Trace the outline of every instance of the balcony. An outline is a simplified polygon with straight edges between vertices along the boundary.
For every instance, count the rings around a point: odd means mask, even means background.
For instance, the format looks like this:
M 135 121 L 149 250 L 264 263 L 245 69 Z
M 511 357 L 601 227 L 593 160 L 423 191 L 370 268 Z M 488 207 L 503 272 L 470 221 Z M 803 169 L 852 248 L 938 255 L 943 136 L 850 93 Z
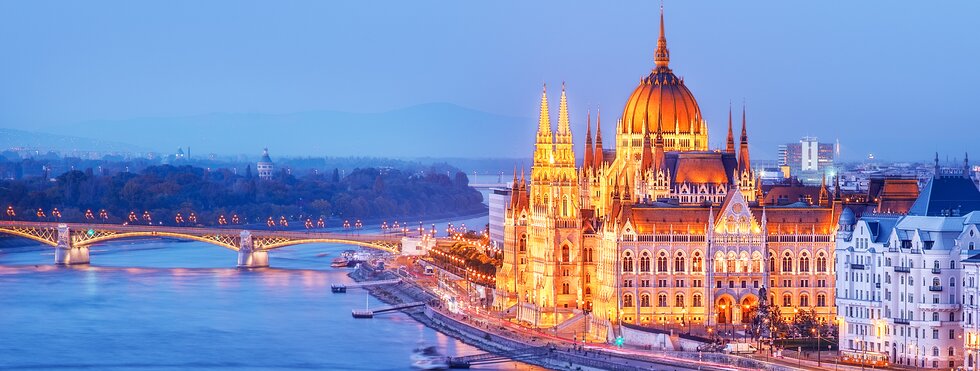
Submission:
M 946 303 L 948 304 L 919 304 L 919 309 L 926 311 L 941 311 L 946 312 L 953 311 L 957 311 L 961 309 L 961 304 L 952 304 Z
M 862 270 L 866 269 L 866 266 L 863 264 L 859 264 L 854 263 L 850 264 L 850 266 L 851 269 L 858 269 Z
M 929 289 L 929 291 L 935 292 L 939 292 L 943 291 L 943 287 L 941 286 L 930 286 Z
M 899 318 L 893 318 L 893 320 L 894 324 L 907 325 L 911 324 L 909 319 Z
M 895 272 L 902 273 L 909 273 L 911 272 L 911 268 L 910 267 L 902 266 L 895 266 L 894 269 Z
M 941 274 L 942 270 L 942 269 L 938 267 L 935 267 L 930 271 L 934 274 Z

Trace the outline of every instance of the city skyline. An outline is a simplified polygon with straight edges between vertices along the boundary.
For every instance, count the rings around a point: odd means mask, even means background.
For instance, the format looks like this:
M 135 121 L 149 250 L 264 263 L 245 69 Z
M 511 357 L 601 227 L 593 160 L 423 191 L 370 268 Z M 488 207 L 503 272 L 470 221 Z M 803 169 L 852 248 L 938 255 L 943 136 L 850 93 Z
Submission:
M 653 66 L 658 4 L 642 2 L 623 7 L 589 4 L 505 4 L 496 6 L 427 3 L 389 4 L 379 10 L 356 5 L 299 3 L 273 7 L 255 2 L 233 7 L 230 3 L 113 6 L 113 2 L 65 4 L 33 3 L 3 4 L 4 13 L 21 15 L 3 24 L 0 38 L 12 51 L 0 66 L 6 84 L 0 89 L 0 127 L 98 137 L 99 125 L 79 123 L 195 116 L 216 113 L 241 114 L 287 114 L 313 111 L 384 112 L 433 103 L 448 103 L 495 115 L 524 119 L 527 133 L 532 133 L 540 84 L 567 85 L 573 131 L 584 131 L 586 111 L 602 108 L 605 129 L 612 131 L 628 92 Z M 828 141 L 840 138 L 844 160 L 859 160 L 871 152 L 881 159 L 927 161 L 935 150 L 960 154 L 973 149 L 966 137 L 945 134 L 969 130 L 980 116 L 968 107 L 980 84 L 980 72 L 967 66 L 976 58 L 976 40 L 954 37 L 977 32 L 963 8 L 978 5 L 964 2 L 938 7 L 909 2 L 882 9 L 871 4 L 712 3 L 711 7 L 667 2 L 668 30 L 674 69 L 698 98 L 713 137 L 710 148 L 721 148 L 729 101 L 738 109 L 746 101 L 753 150 L 761 158 L 775 158 L 776 145 L 812 135 Z M 910 128 L 925 125 L 937 129 L 915 134 L 922 151 L 904 151 L 893 145 L 909 138 L 891 125 Z M 526 157 L 522 142 L 473 157 Z M 175 135 L 158 139 L 168 143 L 191 142 Z M 461 138 L 481 130 L 462 127 Z M 325 123 L 328 131 L 344 123 Z M 907 90 L 937 92 L 941 94 L 911 93 Z

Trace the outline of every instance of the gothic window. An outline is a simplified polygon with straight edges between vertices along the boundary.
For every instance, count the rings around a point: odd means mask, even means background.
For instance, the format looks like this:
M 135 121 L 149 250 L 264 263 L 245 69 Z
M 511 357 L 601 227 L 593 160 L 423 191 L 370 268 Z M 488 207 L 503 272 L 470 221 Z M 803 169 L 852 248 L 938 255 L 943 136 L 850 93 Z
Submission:
M 680 273 L 680 272 L 684 272 L 686 270 L 685 264 L 685 259 L 682 252 L 678 251 L 677 255 L 674 262 L 675 264 L 674 271 Z
M 807 307 L 809 306 L 808 295 L 804 294 L 802 294 L 799 299 L 800 300 L 800 304 L 799 307 Z
M 519 251 L 522 252 L 526 252 L 527 240 L 527 236 L 525 233 L 523 236 L 522 234 L 519 243 Z
M 809 267 L 810 260 L 808 254 L 804 251 L 801 255 L 799 265 L 799 271 L 802 273 L 809 272 L 810 268 Z
M 730 253 L 726 261 L 726 272 L 733 273 L 737 272 L 736 271 L 736 264 L 737 260 L 733 253 Z
M 584 261 L 587 262 L 593 262 L 593 251 L 591 248 L 587 248 L 585 249 L 584 250 Z
M 692 268 L 693 272 L 702 272 L 703 259 L 701 256 L 700 252 L 695 252 L 692 261 Z
M 725 272 L 726 261 L 724 256 L 722 252 L 718 252 L 715 254 L 714 269 L 715 273 L 721 273 Z
M 570 250 L 568 245 L 564 245 L 561 250 L 562 262 L 566 263 L 570 262 Z
M 693 300 L 692 305 L 694 307 L 701 307 L 703 306 L 702 299 L 702 295 L 696 292 L 693 296 Z
M 686 307 L 685 306 L 684 299 L 684 295 L 682 294 L 677 294 L 675 297 L 675 307 L 682 308 Z
M 590 287 L 586 287 L 585 290 L 585 295 L 591 295 L 591 289 Z
M 667 307 L 667 295 L 662 293 L 658 295 L 658 306 L 661 307 Z
M 568 198 L 566 195 L 562 200 L 562 216 L 567 217 L 569 216 L 569 207 L 568 202 L 569 204 Z
M 591 275 L 587 273 L 586 275 L 585 273 L 585 282 L 586 284 L 590 283 L 591 279 Z
M 758 252 L 754 252 L 752 258 L 752 272 L 757 273 L 761 273 L 762 271 L 762 257 L 760 253 Z
M 650 307 L 650 295 L 645 293 L 641 295 L 640 307 Z
M 783 297 L 783 306 L 786 307 L 790 307 L 792 306 L 792 302 L 791 295 L 789 294 L 784 294 Z
M 645 251 L 641 254 L 640 263 L 640 271 L 645 273 L 650 271 L 651 268 L 650 261 L 649 253 Z
M 630 294 L 625 294 L 623 298 L 623 307 L 633 307 L 633 296 Z
M 824 294 L 818 294 L 817 297 L 817 307 L 825 307 L 826 305 L 826 295 Z
M 568 283 L 562 283 L 562 294 L 567 295 L 570 293 L 570 287 Z
M 792 258 L 790 253 L 786 251 L 782 259 L 782 271 L 783 273 L 787 273 L 792 272 Z
M 657 271 L 663 273 L 663 272 L 667 272 L 667 260 L 666 253 L 662 251 L 661 251 L 657 259 Z
M 632 273 L 634 269 L 633 262 L 633 257 L 632 257 L 630 252 L 628 251 L 624 253 L 623 264 L 622 262 L 623 267 L 623 269 L 622 267 L 624 273 Z
M 825 255 L 824 252 L 819 252 L 816 261 L 816 266 L 817 272 L 826 273 L 827 271 L 827 260 Z

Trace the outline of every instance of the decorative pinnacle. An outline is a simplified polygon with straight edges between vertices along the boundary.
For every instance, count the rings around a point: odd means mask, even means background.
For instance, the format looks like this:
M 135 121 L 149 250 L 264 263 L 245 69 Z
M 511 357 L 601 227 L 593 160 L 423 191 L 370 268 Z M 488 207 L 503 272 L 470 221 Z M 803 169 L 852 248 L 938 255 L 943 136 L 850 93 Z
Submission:
M 655 62 L 657 67 L 667 67 L 669 63 L 669 51 L 667 48 L 667 44 L 665 35 L 664 16 L 663 4 L 661 2 L 660 13 L 660 22 L 659 37 L 657 43 L 657 48 L 655 54 Z

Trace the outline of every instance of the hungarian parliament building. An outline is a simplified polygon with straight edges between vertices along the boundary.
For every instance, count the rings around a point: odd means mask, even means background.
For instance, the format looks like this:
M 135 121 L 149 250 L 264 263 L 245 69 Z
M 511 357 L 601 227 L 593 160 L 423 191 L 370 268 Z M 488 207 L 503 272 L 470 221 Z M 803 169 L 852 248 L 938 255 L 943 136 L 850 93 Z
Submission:
M 730 107 L 725 149 L 709 149 L 708 125 L 692 92 L 672 71 L 661 13 L 660 34 L 654 56 L 655 66 L 630 95 L 611 135 L 613 149 L 606 148 L 598 113 L 593 137 L 592 117 L 588 116 L 581 167 L 575 151 L 564 86 L 559 100 L 557 130 L 553 127 L 547 93 L 542 93 L 531 173 L 515 176 L 504 218 L 503 264 L 498 270 L 494 306 L 533 327 L 551 328 L 587 313 L 587 331 L 597 339 L 607 339 L 619 323 L 641 326 L 710 326 L 745 323 L 763 299 L 782 308 L 782 313 L 791 318 L 794 308 L 812 309 L 822 322 L 835 320 L 834 240 L 842 205 L 841 193 L 826 186 L 794 186 L 764 190 L 750 163 L 748 127 L 743 106 L 740 131 L 736 144 Z

